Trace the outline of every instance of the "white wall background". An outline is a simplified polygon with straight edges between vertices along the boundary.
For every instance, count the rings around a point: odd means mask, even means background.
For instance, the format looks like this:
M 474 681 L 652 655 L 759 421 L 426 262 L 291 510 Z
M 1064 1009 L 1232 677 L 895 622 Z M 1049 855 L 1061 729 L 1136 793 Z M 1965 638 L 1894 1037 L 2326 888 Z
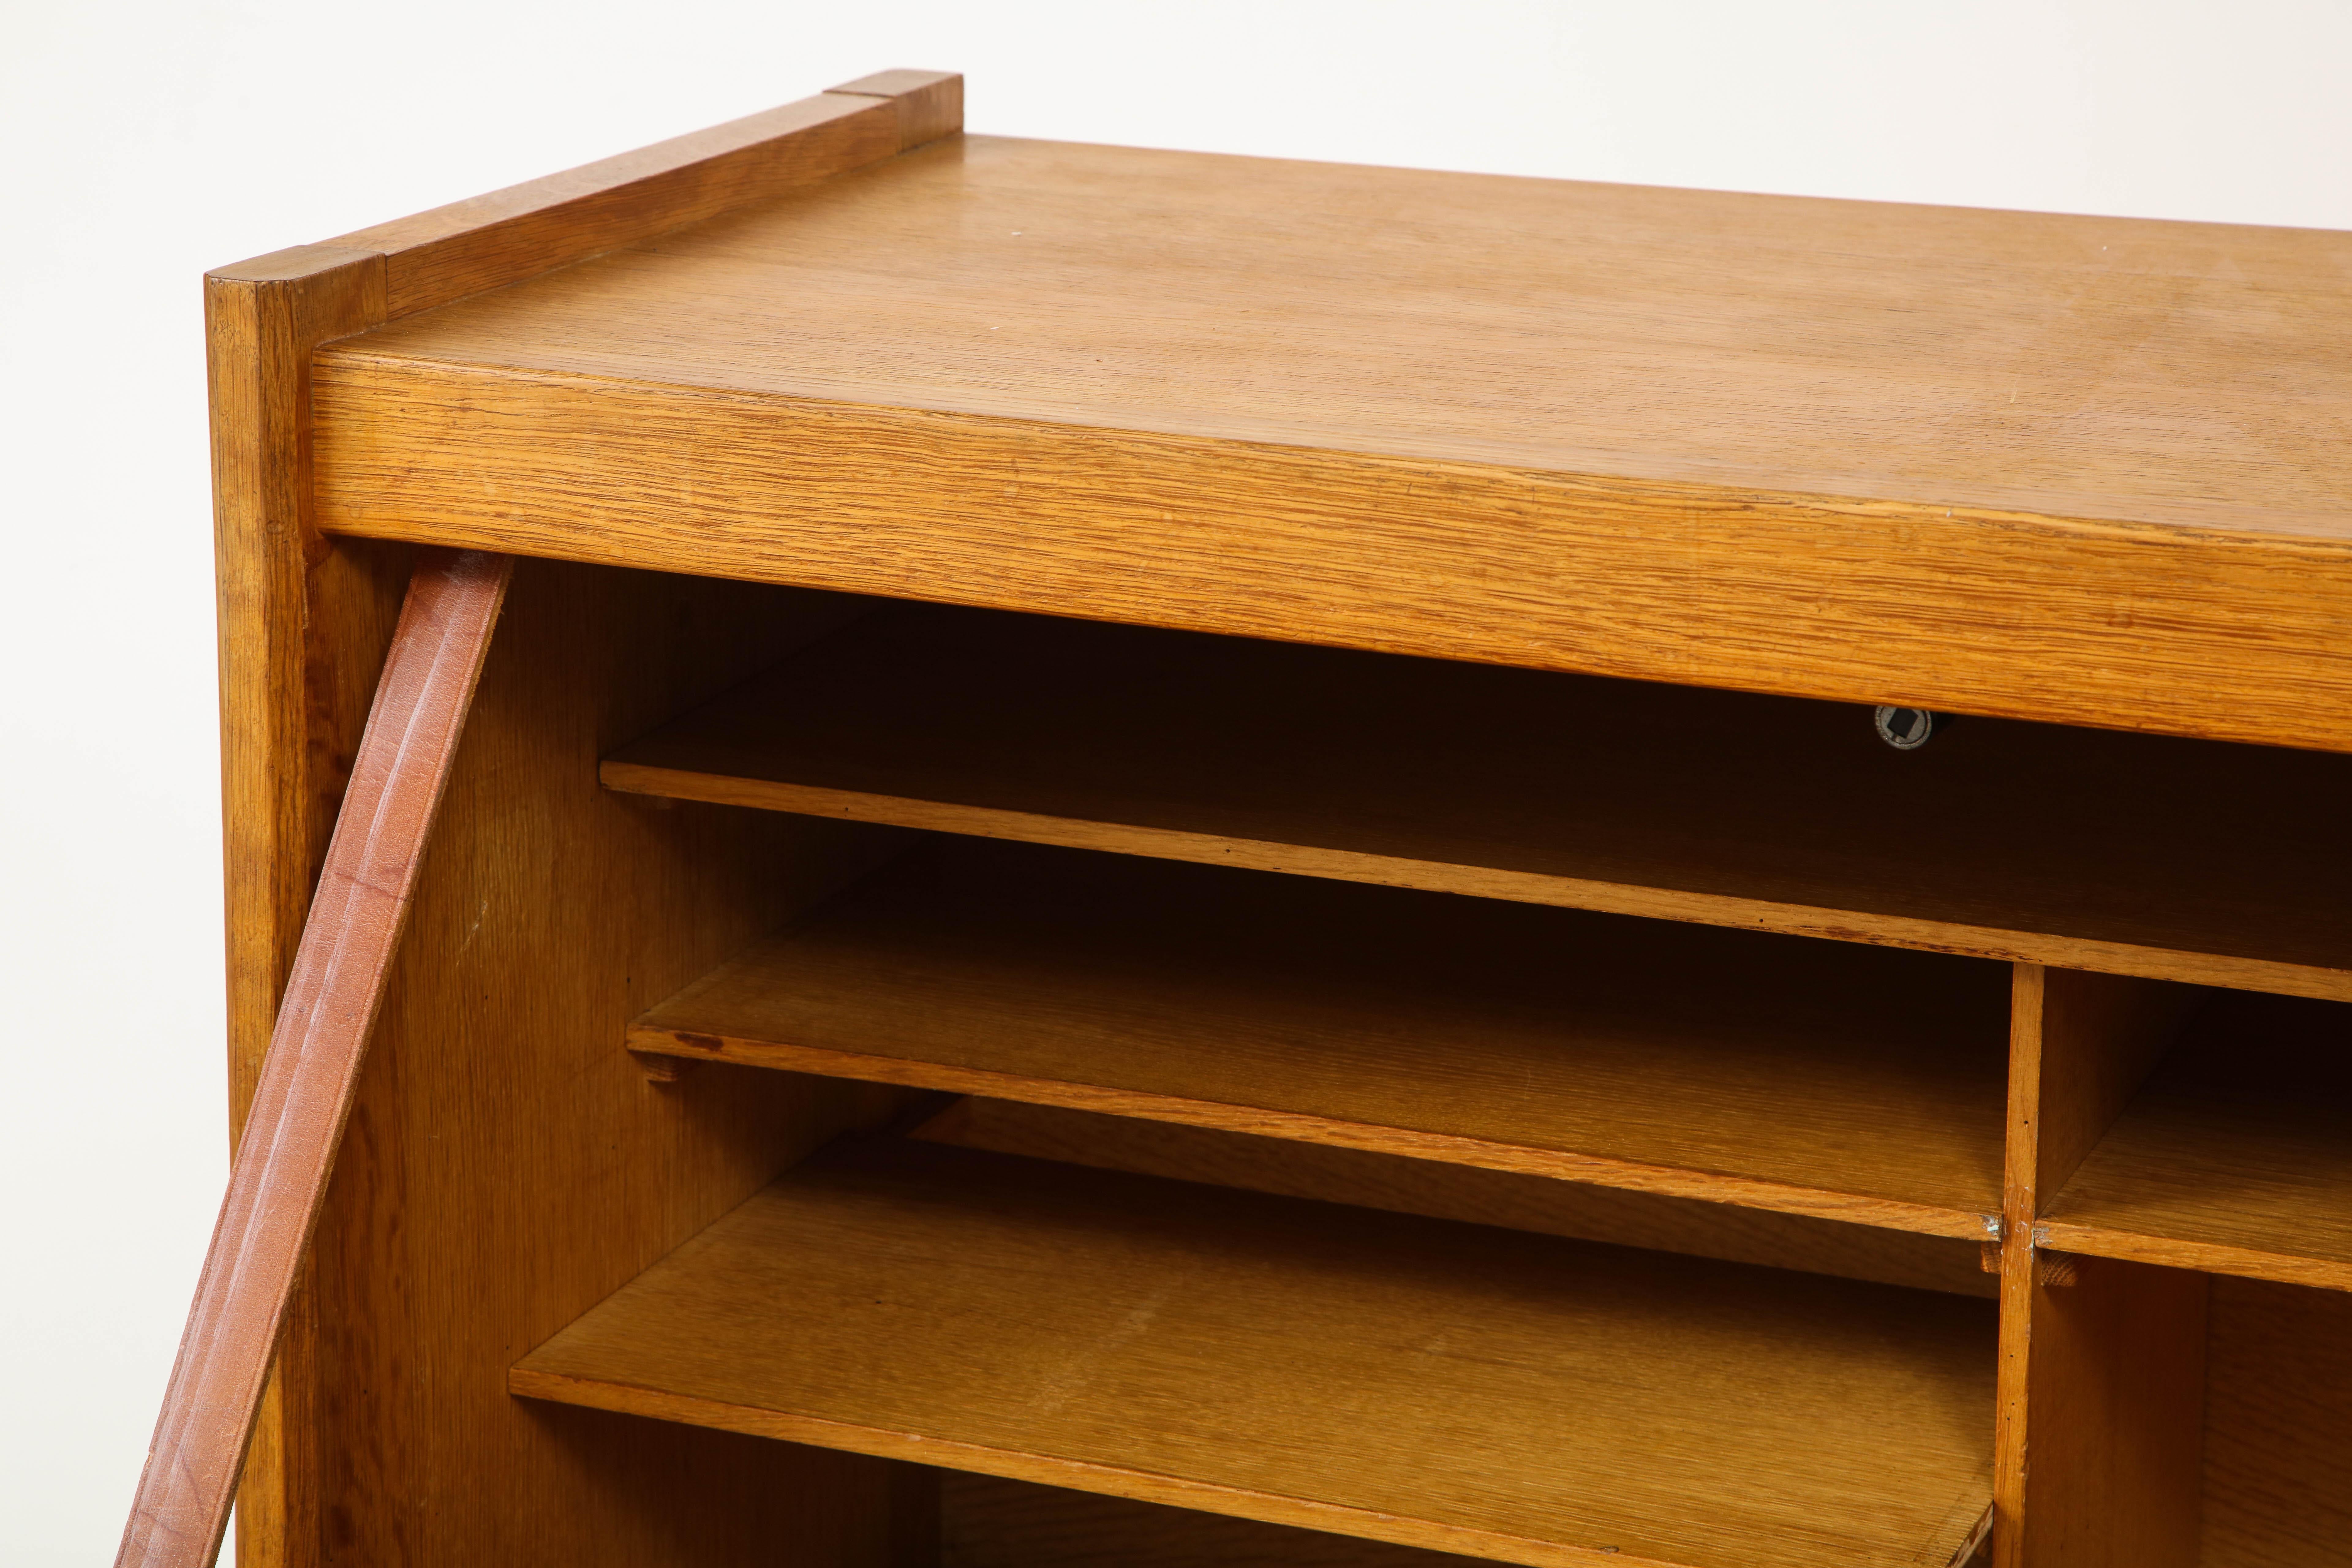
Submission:
M 1046 137 L 1553 176 L 2352 229 L 2352 0 L 900 0 L 864 6 L 805 0 L 411 0 L 390 7 L 306 0 L 0 0 L 0 1562 L 37 1568 L 110 1558 L 225 1175 L 212 593 L 198 276 L 206 266 L 323 237 L 757 110 L 889 65 L 963 69 L 973 130 Z

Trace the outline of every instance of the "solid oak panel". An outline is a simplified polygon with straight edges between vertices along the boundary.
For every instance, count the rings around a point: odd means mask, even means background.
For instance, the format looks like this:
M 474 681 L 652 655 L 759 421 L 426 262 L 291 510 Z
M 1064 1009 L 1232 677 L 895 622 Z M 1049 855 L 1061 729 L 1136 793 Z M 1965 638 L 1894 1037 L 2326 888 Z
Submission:
M 2060 1249 L 2352 1290 L 2352 1009 L 2335 1004 L 2249 994 L 2218 994 L 2055 1199 L 2042 1208 L 2041 1233 Z
M 2341 1568 L 2352 1545 L 2352 1295 L 2224 1278 L 2212 1282 L 2200 1568 Z
M 2352 830 L 2334 804 L 2352 790 L 2352 757 L 1987 721 L 1957 724 L 1919 752 L 1899 753 L 1876 740 L 1867 711 L 1850 707 L 989 612 L 891 605 L 708 708 L 616 752 L 603 771 L 613 787 L 690 798 L 1757 929 L 2352 998 L 2352 884 L 2308 874 L 2314 860 L 2352 853 Z
M 2352 610 L 2352 462 L 2327 414 L 2352 395 L 2352 239 L 2339 234 L 1825 202 L 963 138 L 327 350 L 320 357 L 322 503 L 334 530 L 912 596 L 1803 695 L 2319 747 L 2343 746 L 2352 679 L 2336 653 Z
M 908 1136 L 963 1147 L 1600 1242 L 1992 1299 L 1998 1296 L 1998 1278 L 1981 1267 L 1979 1243 L 1372 1152 L 1016 1101 L 964 1097 L 921 1122 Z
M 887 831 L 625 800 L 594 785 L 594 758 L 614 737 L 725 685 L 858 610 L 824 596 L 521 561 L 451 776 L 314 1242 L 315 1379 L 309 1393 L 319 1500 L 317 1553 L 340 1568 L 406 1568 L 413 1563 L 559 1562 L 582 1567 L 884 1568 L 892 1556 L 888 1470 L 779 1447 L 684 1441 L 646 1424 L 551 1419 L 504 1393 L 506 1366 L 836 1131 L 891 1114 L 892 1090 L 783 1074 L 651 1086 L 612 1045 L 630 1017 L 896 848 Z
M 1996 1435 L 1996 1568 L 2196 1568 L 2208 1283 L 2205 1275 L 2107 1259 L 2045 1254 L 2037 1244 L 2040 1203 L 2073 1173 L 2173 1040 L 2200 997 L 2192 988 L 2020 963 L 2015 975 L 2001 1266 L 2000 1415 Z
M 827 96 L 320 245 L 297 247 L 215 269 L 205 281 L 219 604 L 231 1137 L 238 1135 L 405 579 L 407 549 L 324 539 L 317 529 L 311 467 L 311 353 L 317 343 L 480 289 L 489 289 L 960 129 L 961 78 L 900 72 L 851 85 L 856 96 Z M 247 1453 L 237 1513 L 239 1561 L 253 1568 L 309 1568 L 320 1551 L 311 1300 L 299 1280 L 260 1421 Z
M 338 237 L 329 247 L 383 254 L 386 317 L 400 317 L 509 284 L 663 232 L 823 181 L 961 129 L 961 78 L 949 73 L 893 70 L 830 92 Z
M 210 1568 L 223 1541 L 279 1339 L 307 1268 L 306 1255 L 444 790 L 512 571 L 510 558 L 436 551 L 420 552 L 254 1095 L 116 1562 L 118 1568 Z
M 1287 1200 L 898 1141 L 874 1141 L 829 1152 L 722 1219 L 520 1362 L 509 1381 L 520 1394 L 1531 1564 L 1582 1564 L 1612 1547 L 1619 1561 L 1724 1568 L 1944 1563 L 1968 1542 L 1989 1498 L 1991 1317 L 1977 1301 Z
M 629 1031 L 631 1047 L 1119 1113 L 1978 1239 L 1999 1207 L 2008 971 L 1990 963 L 1398 889 L 984 840 L 950 840 L 885 872 L 650 1010 Z
M 385 315 L 383 265 L 374 255 L 306 246 L 216 270 L 205 280 L 217 597 L 230 1146 L 240 1138 L 326 846 L 408 576 L 407 548 L 349 540 L 331 547 L 317 532 L 310 471 L 310 353 L 318 342 L 373 325 Z M 248 1568 L 310 1568 L 317 1546 L 316 1431 L 310 1407 L 314 1317 L 305 1280 L 298 1278 L 260 1415 L 246 1454 L 237 1505 L 238 1561 Z

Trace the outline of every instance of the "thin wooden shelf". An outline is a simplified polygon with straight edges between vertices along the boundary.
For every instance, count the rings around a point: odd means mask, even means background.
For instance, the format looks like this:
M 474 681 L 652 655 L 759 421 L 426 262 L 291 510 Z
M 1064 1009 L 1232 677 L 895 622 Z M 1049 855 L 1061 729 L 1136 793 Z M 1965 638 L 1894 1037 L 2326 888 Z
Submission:
M 2352 1290 L 2352 1009 L 2340 1005 L 2247 994 L 2224 994 L 2206 1005 L 2168 1062 L 2140 1092 L 2042 1215 L 2040 1233 L 2055 1248 L 2211 1272 Z
M 1855 707 L 996 613 L 898 605 L 881 609 L 735 692 L 615 752 L 601 769 L 608 786 L 656 795 L 1717 924 L 2319 996 L 2352 999 L 2352 883 L 2309 875 L 2310 865 L 2352 853 L 2352 829 L 2334 805 L 2352 791 L 2352 757 L 1981 720 L 1967 721 L 1915 754 L 1891 751 Z
M 950 839 L 838 899 L 652 1010 L 630 1030 L 634 1048 L 1146 1117 L 1970 1238 L 1999 1211 L 2009 975 L 2000 966 L 1965 960 L 1028 845 Z
M 709 1227 L 525 1358 L 509 1376 L 515 1394 L 1524 1563 L 1584 1567 L 1602 1550 L 1619 1563 L 1697 1568 L 1916 1568 L 1960 1554 L 1989 1507 L 1994 1365 L 1992 1311 L 1979 1301 L 1298 1202 L 900 1141 L 874 1140 L 837 1150 L 799 1169 Z

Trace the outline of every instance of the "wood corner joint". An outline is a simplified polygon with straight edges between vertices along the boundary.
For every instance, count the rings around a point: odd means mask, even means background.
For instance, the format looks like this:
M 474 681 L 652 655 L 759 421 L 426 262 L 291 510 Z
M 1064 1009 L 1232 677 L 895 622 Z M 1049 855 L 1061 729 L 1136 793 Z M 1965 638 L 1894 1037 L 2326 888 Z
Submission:
M 2079 1281 L 2081 1270 L 2081 1255 L 2054 1249 L 2049 1246 L 2049 1232 L 2046 1226 L 2038 1225 L 2033 1227 L 2031 1237 L 2034 1279 L 2037 1285 L 2052 1289 L 2071 1287 Z
M 702 1065 L 701 1058 L 674 1056 L 631 1047 L 628 1053 L 648 1083 L 676 1083 L 688 1077 Z

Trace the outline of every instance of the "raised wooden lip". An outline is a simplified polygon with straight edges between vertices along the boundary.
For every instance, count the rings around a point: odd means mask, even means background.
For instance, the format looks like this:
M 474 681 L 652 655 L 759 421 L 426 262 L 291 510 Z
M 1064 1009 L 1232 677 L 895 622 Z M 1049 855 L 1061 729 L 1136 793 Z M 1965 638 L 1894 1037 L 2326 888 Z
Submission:
M 961 131 L 962 77 L 951 72 L 893 69 L 865 77 L 812 97 L 559 173 L 328 239 L 217 268 L 208 276 L 230 281 L 267 281 L 303 277 L 329 259 L 379 258 L 380 313 L 353 331 L 533 277 L 628 243 L 802 187 Z

